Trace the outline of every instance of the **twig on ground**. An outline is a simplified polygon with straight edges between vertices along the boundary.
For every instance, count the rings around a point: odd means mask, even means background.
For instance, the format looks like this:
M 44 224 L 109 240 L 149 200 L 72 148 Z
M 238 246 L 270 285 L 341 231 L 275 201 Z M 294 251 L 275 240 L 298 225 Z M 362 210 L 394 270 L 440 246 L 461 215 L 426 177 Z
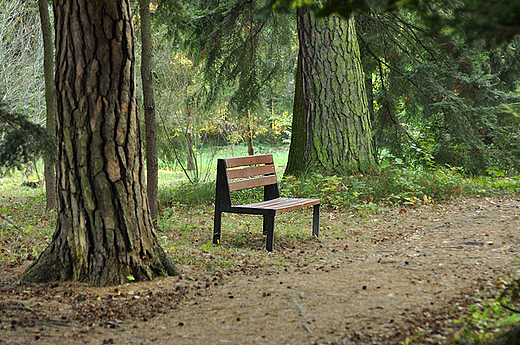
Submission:
M 6 216 L 4 214 L 0 213 L 0 217 L 16 229 L 16 230 L 20 231 L 24 230 L 22 228 L 18 226 L 10 219 Z
M 512 312 L 520 314 L 520 311 L 513 308 L 511 308 L 505 305 L 501 304 L 502 307 Z

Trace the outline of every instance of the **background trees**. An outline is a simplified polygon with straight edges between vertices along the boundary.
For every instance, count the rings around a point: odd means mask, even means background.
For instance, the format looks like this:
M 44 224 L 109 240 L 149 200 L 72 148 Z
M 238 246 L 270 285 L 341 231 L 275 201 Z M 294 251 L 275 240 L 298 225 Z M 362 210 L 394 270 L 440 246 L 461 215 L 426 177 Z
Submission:
M 45 117 L 44 80 L 42 71 L 43 49 L 39 26 L 40 21 L 37 8 L 34 3 L 19 0 L 15 1 L 5 2 L 0 3 L 0 101 L 1 105 L 0 128 L 0 174 L 6 173 L 10 168 L 24 166 L 42 155 L 51 143 L 50 139 L 41 129 L 41 125 L 45 123 Z
M 389 12 L 386 4 L 374 2 L 372 9 L 366 6 L 356 15 L 357 36 L 360 46 L 364 75 L 365 85 L 374 137 L 374 151 L 380 159 L 388 155 L 406 159 L 410 163 L 428 167 L 434 165 L 463 166 L 467 174 L 484 174 L 489 167 L 495 166 L 508 172 L 517 169 L 517 124 L 511 113 L 504 112 L 503 104 L 514 106 L 518 72 L 516 40 L 511 38 L 505 43 L 494 40 L 478 41 L 476 37 L 485 27 L 474 20 L 478 16 L 493 29 L 514 33 L 516 26 L 501 15 L 488 16 L 483 13 L 487 5 L 476 1 L 474 9 L 462 4 L 439 1 L 429 8 L 419 1 L 413 8 L 397 6 Z M 294 14 L 289 1 L 276 3 L 288 6 L 289 14 L 281 16 L 259 16 L 267 2 L 234 0 L 219 3 L 209 2 L 191 2 L 182 9 L 177 4 L 173 11 L 166 11 L 167 6 L 153 7 L 152 26 L 156 57 L 152 62 L 152 79 L 158 91 L 159 143 L 158 162 L 161 167 L 170 167 L 173 161 L 180 162 L 193 182 L 202 178 L 197 160 L 197 150 L 209 143 L 248 143 L 251 154 L 254 143 L 299 142 L 296 122 L 290 126 L 295 85 L 296 58 L 299 47 Z M 43 81 L 40 62 L 42 53 L 40 36 L 29 33 L 37 29 L 26 16 L 31 10 L 34 20 L 37 10 L 19 1 L 5 5 L 3 46 L 11 49 L 2 55 L 7 66 L 33 59 L 19 68 L 3 68 L 4 94 L 10 108 L 31 117 L 33 121 L 43 123 Z M 327 1 L 319 12 L 323 14 L 335 12 L 346 15 L 360 4 L 343 1 Z M 292 168 L 292 162 L 310 164 L 311 158 L 300 160 L 301 154 L 290 154 L 287 172 L 306 171 L 304 167 Z M 448 15 L 469 18 L 458 26 Z M 21 37 L 26 49 L 14 48 L 21 43 L 15 37 Z M 453 29 L 441 31 L 441 25 Z M 497 2 L 497 6 L 507 6 L 502 2 Z
M 38 5 L 40 16 L 44 55 L 44 69 L 45 91 L 46 117 L 46 128 L 49 133 L 55 135 L 56 122 L 56 103 L 54 79 L 54 47 L 53 32 L 49 12 L 49 5 L 47 0 L 39 0 Z M 46 194 L 46 206 L 47 210 L 55 209 L 57 205 L 56 175 L 55 172 L 55 148 L 45 157 L 44 164 L 44 170 Z
M 230 0 L 223 2 L 196 2 L 188 6 L 187 11 L 191 25 L 183 28 L 186 33 L 185 46 L 193 55 L 195 63 L 202 63 L 202 71 L 204 78 L 204 84 L 194 96 L 204 102 L 208 111 L 208 105 L 218 104 L 223 99 L 227 109 L 226 118 L 237 125 L 242 137 L 248 146 L 250 155 L 254 153 L 253 140 L 256 136 L 268 132 L 260 121 L 265 121 L 273 129 L 273 115 L 279 112 L 283 113 L 288 108 L 285 93 L 290 87 L 292 70 L 296 55 L 294 48 L 294 30 L 291 26 L 292 17 L 260 18 L 255 13 L 264 5 L 263 1 Z
M 142 46 L 141 51 L 141 76 L 143 92 L 143 103 L 145 123 L 146 143 L 147 181 L 147 195 L 151 218 L 155 221 L 158 215 L 158 204 L 157 200 L 158 180 L 157 136 L 157 131 L 155 107 L 154 90 L 152 70 L 152 40 L 150 12 L 150 0 L 139 0 L 139 8 Z

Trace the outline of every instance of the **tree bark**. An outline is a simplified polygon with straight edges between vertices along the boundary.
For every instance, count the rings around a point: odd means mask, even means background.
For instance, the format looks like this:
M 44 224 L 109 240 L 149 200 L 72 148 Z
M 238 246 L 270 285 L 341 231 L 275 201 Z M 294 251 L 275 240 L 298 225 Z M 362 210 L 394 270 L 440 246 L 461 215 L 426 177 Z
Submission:
M 56 101 L 54 79 L 53 75 L 54 70 L 53 36 L 47 0 L 38 0 L 44 51 L 44 69 L 45 89 L 46 111 L 46 129 L 55 136 L 56 130 Z M 55 156 L 44 156 L 44 171 L 46 194 L 46 207 L 47 211 L 57 208 L 57 192 L 55 168 Z
M 57 123 L 58 155 L 58 214 L 57 227 L 51 243 L 34 263 L 20 277 L 22 281 L 44 282 L 60 280 L 76 280 L 96 286 L 116 285 L 133 280 L 149 280 L 156 276 L 177 274 L 176 268 L 161 248 L 154 232 L 146 198 L 143 159 L 136 101 L 134 39 L 131 10 L 129 0 L 55 0 Z
M 289 150 L 287 166 L 284 175 L 300 175 L 305 171 L 306 167 L 305 153 L 307 141 L 307 127 L 305 105 L 305 101 L 303 91 L 302 68 L 302 60 L 301 49 L 299 50 L 295 82 L 295 93 L 293 107 L 293 113 L 291 137 L 291 141 Z
M 252 120 L 250 110 L 248 110 L 247 121 L 245 136 L 246 141 L 248 150 L 248 155 L 253 155 L 255 154 L 254 150 L 253 139 L 253 131 L 251 127 Z
M 141 74 L 143 89 L 143 98 L 145 117 L 146 149 L 147 185 L 147 192 L 151 218 L 154 222 L 158 219 L 158 169 L 157 146 L 157 131 L 154 96 L 152 68 L 152 40 L 151 33 L 150 12 L 149 8 L 150 4 L 150 0 L 140 0 L 139 3 L 141 22 L 142 54 Z
M 302 61 L 302 75 L 307 127 L 307 138 L 305 160 L 307 171 L 317 171 L 327 174 L 346 174 L 354 172 L 365 172 L 376 169 L 370 120 L 358 45 L 355 32 L 354 19 L 346 20 L 333 16 L 318 20 L 307 10 L 300 10 L 297 19 Z
M 195 176 L 198 180 L 199 176 L 194 152 L 193 143 L 192 129 L 191 108 L 189 101 L 186 104 L 186 115 L 185 119 L 186 127 L 185 134 L 186 142 L 187 164 L 187 171 L 195 171 Z

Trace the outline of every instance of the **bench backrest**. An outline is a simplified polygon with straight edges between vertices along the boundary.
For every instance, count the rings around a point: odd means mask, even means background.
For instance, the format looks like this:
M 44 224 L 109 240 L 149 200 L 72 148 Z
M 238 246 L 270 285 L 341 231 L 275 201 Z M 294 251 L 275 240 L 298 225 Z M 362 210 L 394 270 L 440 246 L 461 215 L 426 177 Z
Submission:
M 217 168 L 216 195 L 215 202 L 222 206 L 231 206 L 231 199 L 230 192 L 257 187 L 264 187 L 264 200 L 269 200 L 280 197 L 272 154 L 266 155 L 261 155 L 249 156 L 225 159 L 218 159 Z

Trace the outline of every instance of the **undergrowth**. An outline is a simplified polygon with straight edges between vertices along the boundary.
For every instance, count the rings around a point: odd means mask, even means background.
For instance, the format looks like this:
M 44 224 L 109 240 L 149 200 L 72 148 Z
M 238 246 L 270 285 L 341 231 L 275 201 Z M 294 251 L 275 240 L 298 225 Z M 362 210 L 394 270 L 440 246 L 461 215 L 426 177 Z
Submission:
M 401 161 L 397 160 L 392 163 L 382 164 L 379 173 L 370 175 L 364 174 L 358 174 L 347 176 L 324 176 L 318 173 L 309 174 L 300 177 L 290 176 L 284 176 L 279 182 L 281 196 L 286 197 L 320 198 L 323 206 L 338 210 L 376 210 L 384 206 L 407 205 L 411 206 L 432 203 L 441 203 L 461 196 L 474 197 L 492 196 L 502 194 L 520 194 L 520 180 L 516 178 L 505 177 L 499 170 L 489 169 L 489 176 L 481 177 L 464 177 L 457 168 L 418 169 L 405 166 Z M 165 205 L 175 203 L 183 205 L 209 205 L 214 202 L 215 194 L 215 182 L 200 182 L 191 184 L 181 183 L 169 184 L 161 188 L 159 194 L 161 204 Z M 239 204 L 258 201 L 262 199 L 262 188 L 256 188 L 232 193 L 233 202 Z
M 499 278 L 499 284 L 503 292 L 470 306 L 466 313 L 454 320 L 453 325 L 458 330 L 450 341 L 450 344 L 465 345 L 479 345 L 518 344 L 520 331 L 518 328 L 520 323 L 520 280 L 507 277 Z
M 14 176 L 10 178 L 0 179 L 0 263 L 5 263 L 10 264 L 37 257 L 49 242 L 55 227 L 56 211 L 45 212 L 45 189 L 41 186 L 35 188 L 26 186 L 20 176 Z

